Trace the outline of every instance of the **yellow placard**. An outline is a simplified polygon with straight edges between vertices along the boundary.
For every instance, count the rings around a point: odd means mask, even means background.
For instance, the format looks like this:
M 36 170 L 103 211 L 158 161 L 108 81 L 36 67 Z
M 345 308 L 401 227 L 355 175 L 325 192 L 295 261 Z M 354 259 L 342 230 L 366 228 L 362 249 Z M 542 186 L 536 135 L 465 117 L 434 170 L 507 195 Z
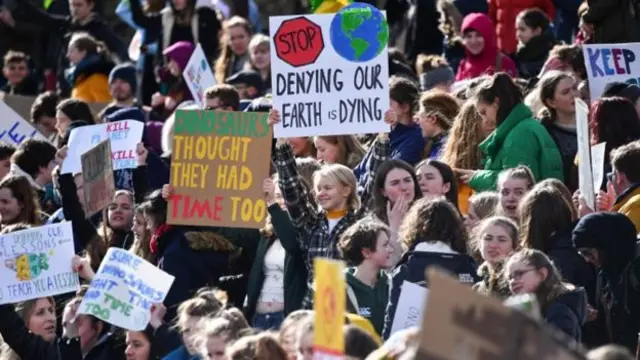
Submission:
M 329 355 L 336 355 L 341 356 L 344 352 L 344 344 L 343 327 L 345 322 L 346 306 L 346 289 L 344 271 L 344 264 L 342 261 L 318 258 L 314 259 L 315 286 L 314 303 L 315 318 L 314 329 L 314 351 Z

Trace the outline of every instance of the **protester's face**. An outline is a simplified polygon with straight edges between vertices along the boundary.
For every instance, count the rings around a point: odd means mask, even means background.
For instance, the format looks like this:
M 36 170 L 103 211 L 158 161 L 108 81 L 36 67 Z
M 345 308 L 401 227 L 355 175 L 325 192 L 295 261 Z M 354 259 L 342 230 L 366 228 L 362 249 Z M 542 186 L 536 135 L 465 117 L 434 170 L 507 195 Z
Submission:
M 92 322 L 92 318 L 88 315 L 77 315 L 75 320 L 80 340 L 80 345 L 82 349 L 85 353 L 88 352 L 97 339 L 99 335 L 100 330 L 98 326 Z
M 326 141 L 322 138 L 319 137 L 314 140 L 317 151 L 317 155 L 316 156 L 319 161 L 324 164 L 332 164 L 338 162 L 340 155 L 340 151 L 338 145 L 332 144 Z
M 219 97 L 213 97 L 215 98 L 210 98 L 205 99 L 205 109 L 207 110 L 220 111 L 229 110 L 229 107 L 228 107 L 223 103 Z
M 170 73 L 175 77 L 180 77 L 182 72 L 179 65 L 178 64 L 175 60 L 170 60 L 167 65 L 167 67 Z
M 532 37 L 536 36 L 536 32 L 531 28 L 525 24 L 523 20 L 519 17 L 516 21 L 516 36 L 518 40 L 521 44 L 527 44 L 530 40 Z
M 463 39 L 463 43 L 466 49 L 473 55 L 477 55 L 481 54 L 484 49 L 485 41 L 483 37 L 479 32 L 471 30 L 464 33 Z
M 187 4 L 187 1 L 189 0 L 171 0 L 175 9 L 176 10 L 180 11 L 185 9 Z
M 14 196 L 12 192 L 9 188 L 0 188 L 0 223 L 5 224 L 10 224 L 14 222 L 18 217 L 22 209 L 22 206 L 19 202 Z
M 121 194 L 115 198 L 113 202 L 109 205 L 108 210 L 108 217 L 109 225 L 112 229 L 117 230 L 126 230 L 130 229 L 133 221 L 133 203 L 131 198 L 129 195 Z
M 499 106 L 497 98 L 491 105 L 485 102 L 478 100 L 476 104 L 477 111 L 480 116 L 482 120 L 482 128 L 486 130 L 491 129 L 495 129 L 497 124 L 497 114 Z
M 79 201 L 83 207 L 85 206 L 85 202 L 83 186 L 83 181 L 82 174 L 78 174 L 74 176 L 74 181 L 76 188 L 76 193 Z
M 46 298 L 41 298 L 37 300 L 31 315 L 28 320 L 27 327 L 29 331 L 41 337 L 48 342 L 52 342 L 56 337 L 56 317 L 54 305 Z
M 93 11 L 94 5 L 93 1 L 87 0 L 69 0 L 70 12 L 75 19 L 82 20 L 86 19 L 91 13 Z
M 390 108 L 399 116 L 410 116 L 410 108 L 407 104 L 402 104 L 392 99 L 390 101 Z
M 312 331 L 302 335 L 298 338 L 297 345 L 297 360 L 313 360 L 313 335 Z
M 501 226 L 494 224 L 495 225 L 486 226 L 480 235 L 481 243 L 480 251 L 483 259 L 491 264 L 495 264 L 506 259 L 513 251 L 513 239 L 511 239 L 509 233 Z
M 127 331 L 126 336 L 126 343 L 125 355 L 127 360 L 148 360 L 149 358 L 151 345 L 149 341 L 143 332 L 131 331 Z
M 398 199 L 403 196 L 404 196 L 405 201 L 411 202 L 415 197 L 415 185 L 412 177 L 410 173 L 403 169 L 395 168 L 388 173 L 385 179 L 384 188 L 382 191 L 382 195 L 386 197 L 391 204 L 395 204 Z
M 181 334 L 183 343 L 187 351 L 191 355 L 197 355 L 198 351 L 197 347 L 194 341 L 197 334 L 198 325 L 201 319 L 200 317 L 196 317 L 190 316 L 185 323 L 185 326 Z
M 235 83 L 233 86 L 235 87 L 239 94 L 240 99 L 243 100 L 250 99 L 252 98 L 250 89 L 252 88 L 246 85 L 248 84 L 242 83 Z
M 243 55 L 247 52 L 250 39 L 250 37 L 246 30 L 241 26 L 234 26 L 228 29 L 228 43 L 231 49 L 234 54 L 239 56 Z
M 226 347 L 226 343 L 222 337 L 218 336 L 210 336 L 207 341 L 207 345 L 208 357 L 209 360 L 225 360 L 227 359 L 225 355 Z
M 431 114 L 427 114 L 423 108 L 415 115 L 414 119 L 421 129 L 423 137 L 431 137 L 436 135 L 440 129 L 437 124 L 437 119 L 435 115 Z
M 132 98 L 133 94 L 132 93 L 131 85 L 127 82 L 121 79 L 115 78 L 110 86 L 110 92 L 112 97 L 117 101 L 126 101 Z
M 144 216 L 145 221 L 146 223 L 146 227 L 147 231 L 151 234 L 155 234 L 157 229 L 159 225 L 154 221 L 153 217 L 145 213 Z
M 554 94 L 554 98 L 547 101 L 548 105 L 552 108 L 559 112 L 567 114 L 571 114 L 575 113 L 575 98 L 580 95 L 577 89 L 577 84 L 575 80 L 571 77 L 567 77 L 558 82 Z
M 27 77 L 28 73 L 28 66 L 26 62 L 22 61 L 12 62 L 5 65 L 3 69 L 3 75 L 11 85 L 18 85 Z
M 383 231 L 379 233 L 376 244 L 376 251 L 370 254 L 369 259 L 378 267 L 384 269 L 390 269 L 393 265 L 392 260 L 393 252 L 393 248 L 391 244 L 389 236 L 386 232 Z
M 54 160 L 52 160 L 48 163 L 47 167 L 40 167 L 38 177 L 46 184 L 52 183 L 53 179 L 52 178 L 52 172 L 54 171 L 56 164 Z
M 510 288 L 513 294 L 517 295 L 521 294 L 534 293 L 540 284 L 545 280 L 547 273 L 545 269 L 538 270 L 530 264 L 526 262 L 509 262 L 507 272 Z
M 56 113 L 56 120 L 55 127 L 58 132 L 59 136 L 63 136 L 68 128 L 72 121 L 65 113 L 59 110 Z
M 346 207 L 346 201 L 351 191 L 351 189 L 338 183 L 332 181 L 326 177 L 321 177 L 316 184 L 316 194 L 318 202 L 324 210 L 328 211 L 339 210 L 344 210 Z
M 464 224 L 466 228 L 468 233 L 471 233 L 474 228 L 481 219 L 480 219 L 472 205 L 470 205 L 468 209 L 467 215 L 465 216 L 464 220 Z
M 516 178 L 507 178 L 501 185 L 499 195 L 501 207 L 505 215 L 511 218 L 518 218 L 518 206 L 523 197 L 528 193 L 528 184 L 527 180 Z
M 72 65 L 78 65 L 86 55 L 86 51 L 79 50 L 76 46 L 70 45 L 68 48 L 67 53 L 67 57 L 69 61 Z
M 445 183 L 441 174 L 436 168 L 430 165 L 424 164 L 416 170 L 417 179 L 423 195 L 433 197 L 445 196 L 450 191 L 450 183 Z
M 147 234 L 146 226 L 147 226 L 144 216 L 140 213 L 135 213 L 134 215 L 134 219 L 132 227 L 132 231 L 134 235 L 135 240 L 138 241 L 144 239 Z
M 281 329 L 281 333 L 280 335 L 281 341 L 280 343 L 283 348 L 287 354 L 289 360 L 294 360 L 297 358 L 296 335 L 296 326 L 290 326 L 285 328 Z
M 581 256 L 585 259 L 585 261 L 593 265 L 598 268 L 602 268 L 602 263 L 601 258 L 597 249 L 595 248 L 579 248 L 578 251 Z
M 56 117 L 42 116 L 36 121 L 36 126 L 41 133 L 46 137 L 47 137 L 56 132 Z
M 10 169 L 11 163 L 10 158 L 5 158 L 7 159 L 0 160 L 0 180 L 4 178 L 10 171 Z
M 309 156 L 306 152 L 310 147 L 310 141 L 308 137 L 293 137 L 287 139 L 287 140 L 292 148 L 293 153 L 295 157 L 300 157 Z
M 265 71 L 270 69 L 270 55 L 268 46 L 256 46 L 250 51 L 251 61 L 255 68 L 260 71 Z

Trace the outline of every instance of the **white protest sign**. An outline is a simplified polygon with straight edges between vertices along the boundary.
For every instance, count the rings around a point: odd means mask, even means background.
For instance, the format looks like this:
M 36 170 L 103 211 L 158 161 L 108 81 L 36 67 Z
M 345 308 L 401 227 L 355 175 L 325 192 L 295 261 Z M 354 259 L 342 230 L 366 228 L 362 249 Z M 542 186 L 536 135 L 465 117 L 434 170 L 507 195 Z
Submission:
M 420 326 L 428 297 L 429 290 L 417 284 L 406 281 L 405 280 L 401 286 L 401 291 L 393 321 L 391 330 L 391 334 L 401 330 L 416 326 Z
M 153 304 L 163 302 L 173 282 L 174 278 L 143 259 L 127 251 L 111 246 L 102 262 L 79 308 L 78 314 L 89 314 L 109 323 L 124 329 L 138 331 L 144 330 L 150 321 L 150 309 Z
M 595 210 L 596 207 L 593 176 L 593 172 L 591 159 L 590 148 L 589 122 L 588 117 L 589 110 L 587 104 L 579 98 L 576 98 L 576 125 L 578 148 L 579 189 L 581 194 L 588 206 Z
M 111 145 L 113 165 L 113 170 L 117 170 L 137 167 L 136 147 L 137 143 L 141 141 L 144 128 L 144 123 L 134 120 L 123 120 L 115 122 L 85 126 L 73 129 L 71 132 L 68 144 L 69 149 L 68 154 L 62 165 L 61 174 L 72 173 L 77 173 L 81 172 L 81 155 L 99 143 L 106 139 L 111 139 Z
M 79 279 L 77 274 L 72 271 L 72 260 L 75 253 L 71 222 L 65 222 L 57 224 L 37 227 L 0 236 L 0 258 L 2 262 L 0 266 L 0 304 L 14 303 L 44 297 L 53 296 L 76 291 L 79 287 Z
M 587 44 L 583 45 L 583 50 L 587 72 L 590 93 L 592 102 L 600 98 L 607 84 L 613 82 L 624 82 L 639 85 L 640 69 L 640 43 L 621 43 L 617 44 Z
M 16 146 L 23 142 L 24 140 L 34 138 L 40 140 L 49 141 L 28 122 L 24 119 L 3 101 L 0 101 L 0 141 L 12 145 Z
M 208 88 L 216 84 L 216 81 L 213 74 L 201 45 L 198 44 L 187 64 L 183 73 L 183 77 L 191 93 L 194 100 L 200 108 L 204 108 L 204 91 Z
M 388 58 L 387 47 L 389 30 L 384 13 L 367 4 L 355 3 L 344 8 L 336 14 L 281 16 L 269 17 L 270 27 L 274 32 L 271 42 L 271 63 L 273 107 L 280 112 L 281 122 L 274 127 L 274 134 L 277 138 L 322 135 L 339 135 L 390 132 L 390 126 L 384 122 L 384 115 L 390 105 L 388 85 Z
M 596 194 L 600 191 L 602 183 L 604 179 L 604 168 L 605 160 L 606 142 L 595 145 L 591 147 L 592 169 L 594 193 Z

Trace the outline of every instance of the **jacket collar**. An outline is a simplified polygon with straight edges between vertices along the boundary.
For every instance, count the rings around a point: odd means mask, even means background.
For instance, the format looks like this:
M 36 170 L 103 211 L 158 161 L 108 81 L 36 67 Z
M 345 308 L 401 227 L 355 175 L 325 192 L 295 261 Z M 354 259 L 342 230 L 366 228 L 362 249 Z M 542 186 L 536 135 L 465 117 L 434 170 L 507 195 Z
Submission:
M 631 197 L 640 194 L 640 183 L 635 183 L 637 184 L 633 184 L 626 189 L 619 195 L 616 198 L 614 207 L 615 206 L 621 206 Z
M 421 242 L 415 245 L 413 252 L 431 252 L 436 253 L 455 254 L 459 253 L 455 251 L 448 245 L 441 241 L 436 241 L 434 242 Z
M 514 107 L 507 117 L 479 146 L 485 154 L 491 157 L 495 156 L 501 148 L 504 141 L 513 128 L 522 121 L 528 118 L 532 118 L 533 114 L 529 108 L 523 102 Z

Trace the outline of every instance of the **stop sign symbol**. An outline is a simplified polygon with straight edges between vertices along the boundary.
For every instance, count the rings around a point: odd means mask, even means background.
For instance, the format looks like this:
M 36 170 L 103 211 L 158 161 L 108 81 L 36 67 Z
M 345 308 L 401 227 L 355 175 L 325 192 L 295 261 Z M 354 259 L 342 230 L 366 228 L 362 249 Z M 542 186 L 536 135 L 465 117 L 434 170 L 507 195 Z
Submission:
M 315 63 L 322 52 L 324 48 L 324 44 L 322 28 L 305 17 L 300 17 L 283 21 L 274 36 L 274 43 L 277 55 L 281 60 L 294 67 L 300 67 Z

